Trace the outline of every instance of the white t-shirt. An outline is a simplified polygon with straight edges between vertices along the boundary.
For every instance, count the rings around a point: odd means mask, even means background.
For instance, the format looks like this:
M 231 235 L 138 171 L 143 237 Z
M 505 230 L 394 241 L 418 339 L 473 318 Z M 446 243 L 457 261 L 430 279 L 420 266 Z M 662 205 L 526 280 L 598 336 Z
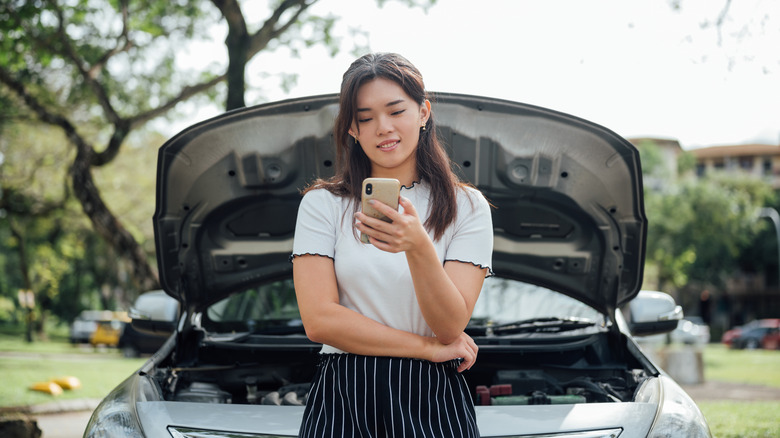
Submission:
M 405 253 L 390 253 L 377 249 L 373 245 L 361 243 L 354 227 L 355 222 L 351 200 L 331 193 L 324 189 L 313 189 L 303 197 L 298 213 L 292 256 L 310 254 L 328 257 L 334 260 L 340 304 L 390 327 L 425 336 L 434 336 L 418 305 Z M 490 269 L 493 245 L 493 229 L 489 204 L 477 189 L 456 190 L 458 210 L 456 219 L 447 229 L 442 238 L 433 242 L 441 263 L 451 260 L 469 263 L 488 269 L 488 275 L 493 275 Z M 428 216 L 430 191 L 427 183 L 416 183 L 410 188 L 402 187 L 401 195 L 411 200 L 423 224 Z M 322 353 L 344 353 L 334 347 L 323 344 Z

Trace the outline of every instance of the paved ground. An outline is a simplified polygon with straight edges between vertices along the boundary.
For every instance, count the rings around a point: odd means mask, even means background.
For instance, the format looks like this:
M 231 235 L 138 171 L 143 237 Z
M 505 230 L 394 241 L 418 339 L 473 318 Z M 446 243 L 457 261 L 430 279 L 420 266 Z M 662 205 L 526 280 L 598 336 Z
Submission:
M 688 394 L 697 402 L 702 401 L 715 401 L 719 400 L 742 401 L 776 401 L 780 400 L 780 388 L 766 387 L 766 386 L 709 381 L 698 385 L 684 385 L 683 387 Z
M 36 417 L 39 429 L 42 431 L 42 438 L 81 438 L 91 415 L 91 411 L 78 411 L 72 412 L 40 415 Z

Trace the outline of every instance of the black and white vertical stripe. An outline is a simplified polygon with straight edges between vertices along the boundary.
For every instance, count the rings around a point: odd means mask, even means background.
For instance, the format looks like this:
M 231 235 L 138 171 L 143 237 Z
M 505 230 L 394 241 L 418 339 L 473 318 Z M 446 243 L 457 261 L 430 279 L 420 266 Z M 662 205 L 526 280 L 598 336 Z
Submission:
M 438 363 L 415 359 L 361 356 L 350 354 L 323 354 L 308 399 L 300 432 L 301 437 L 357 437 L 366 438 L 407 437 L 479 437 L 473 402 L 464 377 L 457 371 L 458 361 Z

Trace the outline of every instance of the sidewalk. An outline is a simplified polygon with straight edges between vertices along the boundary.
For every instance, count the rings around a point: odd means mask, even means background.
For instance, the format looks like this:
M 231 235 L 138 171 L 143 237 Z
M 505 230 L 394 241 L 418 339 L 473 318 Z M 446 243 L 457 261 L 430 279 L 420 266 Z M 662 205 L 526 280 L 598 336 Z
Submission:
M 75 399 L 55 401 L 37 405 L 14 407 L 6 407 L 0 408 L 0 419 L 4 418 L 11 419 L 22 417 L 34 422 L 41 434 L 41 438 L 81 438 L 93 411 L 99 403 L 100 399 Z
M 0 417 L 4 414 L 19 413 L 27 414 L 32 416 L 64 413 L 71 412 L 93 412 L 101 400 L 99 399 L 86 399 L 81 399 L 59 400 L 41 404 L 26 406 L 4 407 L 0 408 Z

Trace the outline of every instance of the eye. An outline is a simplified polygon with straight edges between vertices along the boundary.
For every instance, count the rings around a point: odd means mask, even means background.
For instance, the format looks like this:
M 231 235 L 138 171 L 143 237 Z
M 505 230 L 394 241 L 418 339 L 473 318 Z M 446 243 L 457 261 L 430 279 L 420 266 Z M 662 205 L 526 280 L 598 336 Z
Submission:
M 405 109 L 401 110 L 399 110 L 392 113 L 390 113 L 394 116 L 399 115 L 404 112 L 405 112 Z
M 358 123 L 363 123 L 367 122 L 371 120 L 371 118 L 366 118 L 364 119 L 357 119 Z

